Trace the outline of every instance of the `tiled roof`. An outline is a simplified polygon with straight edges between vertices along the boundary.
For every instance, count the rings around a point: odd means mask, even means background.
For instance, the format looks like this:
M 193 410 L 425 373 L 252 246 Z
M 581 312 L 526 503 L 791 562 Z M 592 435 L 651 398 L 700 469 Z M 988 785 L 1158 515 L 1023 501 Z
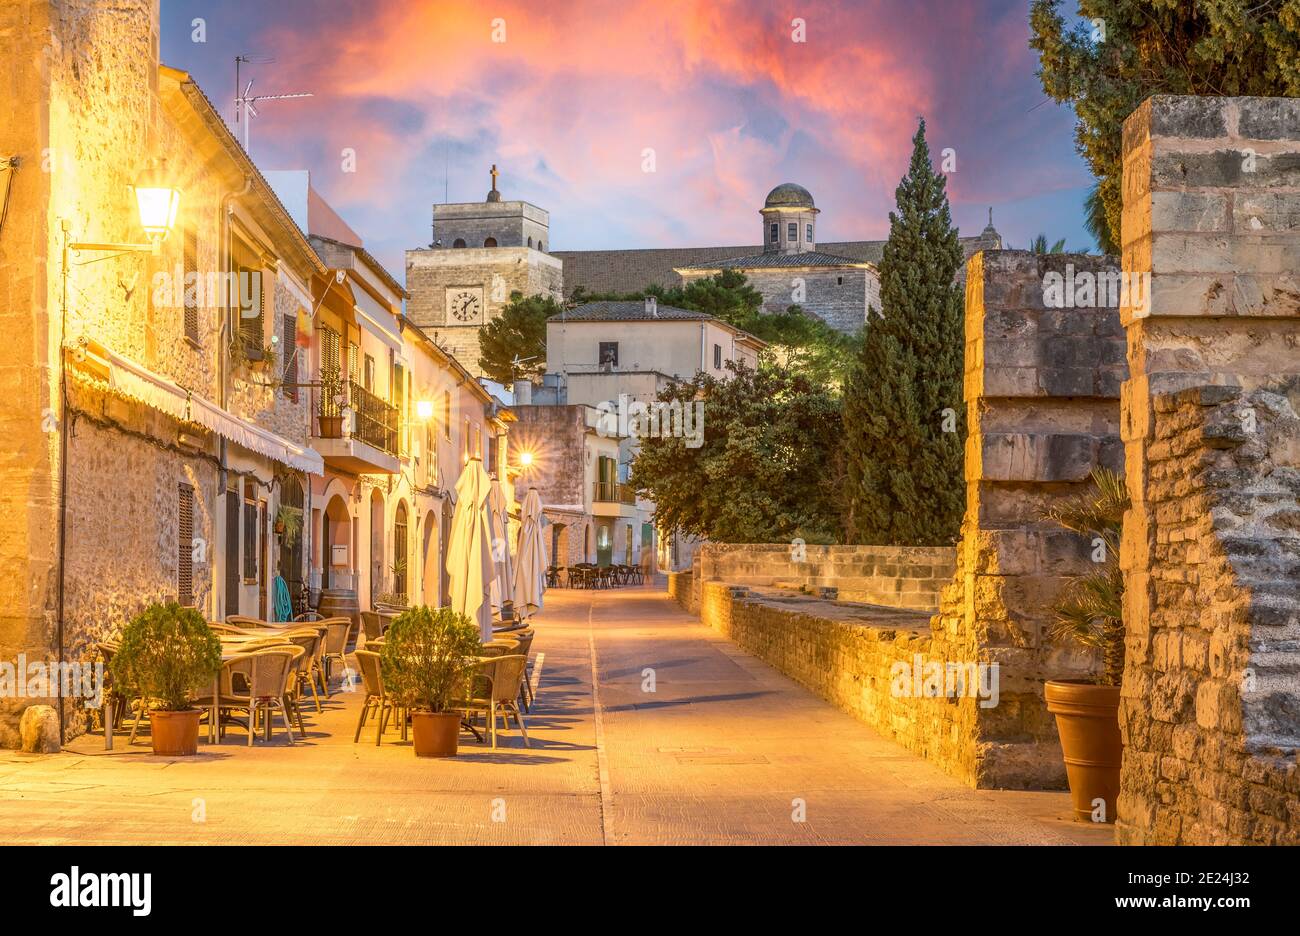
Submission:
M 761 245 L 680 248 L 568 251 L 553 251 L 553 255 L 563 261 L 564 294 L 571 295 L 578 286 L 595 293 L 636 293 L 651 285 L 667 288 L 680 285 L 681 277 L 674 271 L 679 268 L 715 265 L 722 261 L 747 257 L 762 253 Z M 885 240 L 818 243 L 821 252 L 859 262 L 880 263 Z M 982 236 L 958 238 L 966 259 L 979 250 L 1000 248 L 1000 238 Z
M 819 251 L 808 251 L 795 253 L 771 252 L 717 261 L 699 263 L 678 269 L 711 270 L 709 269 L 760 269 L 802 267 L 835 267 L 860 264 L 866 262 Z
M 564 321 L 590 321 L 594 322 L 654 320 L 681 321 L 693 321 L 710 320 L 714 317 L 707 314 L 660 304 L 656 308 L 656 314 L 652 315 L 646 308 L 646 303 L 642 300 L 634 301 L 601 301 L 584 304 L 563 314 Z M 558 315 L 552 318 L 562 318 Z

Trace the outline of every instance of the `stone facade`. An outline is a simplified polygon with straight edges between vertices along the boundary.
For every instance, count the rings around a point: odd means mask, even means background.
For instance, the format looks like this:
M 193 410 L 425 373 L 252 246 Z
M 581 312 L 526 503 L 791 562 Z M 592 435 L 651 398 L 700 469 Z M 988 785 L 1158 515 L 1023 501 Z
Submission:
M 482 375 L 479 363 L 479 330 L 500 313 L 516 290 L 525 296 L 544 295 L 560 298 L 562 288 L 562 262 L 556 257 L 525 246 L 456 248 L 407 250 L 406 261 L 407 316 L 424 329 L 473 375 Z M 464 319 L 449 311 L 448 302 L 462 296 L 461 305 L 469 304 L 469 309 L 460 312 Z
M 1300 843 L 1299 676 L 1294 657 L 1300 618 L 1297 584 L 1300 448 L 1296 411 L 1300 333 L 1300 101 L 1291 99 L 1156 97 L 1144 103 L 1124 124 L 1124 267 L 1150 276 L 1148 302 L 1131 302 L 1123 311 L 1131 375 L 1124 387 L 1122 410 L 1131 510 L 1126 518 L 1121 559 L 1125 574 L 1126 661 L 1120 718 L 1125 745 L 1117 834 L 1123 844 Z
M 718 581 L 736 585 L 763 586 L 785 585 L 809 589 L 835 589 L 839 600 L 923 611 L 938 610 L 940 589 L 953 577 L 956 551 L 950 547 L 836 546 L 772 544 L 734 544 L 704 543 L 694 554 L 692 573 L 698 603 L 698 590 L 705 582 Z
M 848 334 L 861 330 L 870 314 L 867 310 L 880 311 L 880 287 L 878 274 L 872 266 L 846 264 L 842 267 L 774 268 L 743 270 L 750 285 L 763 295 L 763 311 L 770 313 L 783 313 L 793 304 L 811 310 L 833 328 Z M 683 283 L 713 275 L 709 270 L 680 274 Z

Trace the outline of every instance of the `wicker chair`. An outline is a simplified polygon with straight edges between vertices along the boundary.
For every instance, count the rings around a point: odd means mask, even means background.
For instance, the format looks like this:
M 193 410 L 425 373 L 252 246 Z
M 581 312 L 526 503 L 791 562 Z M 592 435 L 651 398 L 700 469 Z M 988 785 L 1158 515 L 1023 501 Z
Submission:
M 300 731 L 305 734 L 300 714 L 297 710 L 297 700 L 304 680 L 310 688 L 317 714 L 322 711 L 319 695 L 316 690 L 316 678 L 319 666 L 323 658 L 323 636 L 315 629 L 293 631 L 284 635 L 284 639 L 290 644 L 301 647 L 304 651 L 304 655 L 296 664 L 294 677 L 292 684 L 294 706 Z
M 360 612 L 362 630 L 366 638 L 367 645 L 373 640 L 382 637 L 384 628 L 380 614 L 376 611 Z
M 271 722 L 273 709 L 280 708 L 290 743 L 294 742 L 293 730 L 290 721 L 290 704 L 288 700 L 289 681 L 295 671 L 295 663 L 305 655 L 305 650 L 296 646 L 262 648 L 248 655 L 247 664 L 249 688 L 246 700 L 249 710 L 249 746 L 253 746 L 253 738 L 259 712 L 264 717 L 266 740 L 270 741 L 272 730 Z
M 194 700 L 195 704 L 210 710 L 208 730 L 210 741 L 219 741 L 222 735 L 222 714 L 233 709 L 246 710 L 249 705 L 248 689 L 250 682 L 249 662 L 252 653 L 235 656 L 223 662 L 216 678 L 217 695 L 213 696 L 210 692 L 201 695 Z
M 364 695 L 361 712 L 354 737 L 354 743 L 358 742 L 367 719 L 373 708 L 376 726 L 375 745 L 380 745 L 383 732 L 389 715 L 397 716 L 401 723 L 403 741 L 406 737 L 406 721 L 400 709 L 386 696 L 383 680 L 380 655 L 373 651 L 362 649 L 354 653 L 360 673 Z
M 248 616 L 236 615 L 228 615 L 225 620 L 226 624 L 244 627 L 266 628 L 276 626 L 270 622 L 261 619 Z
M 530 658 L 531 644 L 536 632 L 532 628 L 513 633 L 511 637 L 519 643 L 518 648 L 515 652 L 524 657 L 526 662 L 520 690 L 520 699 L 525 712 L 529 712 L 533 701 L 532 690 L 529 678 L 527 662 Z
M 328 683 L 333 661 L 336 660 L 346 669 L 346 655 L 353 640 L 354 623 L 348 617 L 328 618 L 321 622 L 326 628 L 326 632 L 323 656 L 324 673 L 326 681 L 326 698 L 329 696 Z
M 470 697 L 456 706 L 468 713 L 482 713 L 486 716 L 493 750 L 497 747 L 497 719 L 499 714 L 502 719 L 514 718 L 521 732 L 525 747 L 530 746 L 524 721 L 517 701 L 527 659 L 519 653 L 482 660 L 473 673 L 474 678 L 469 681 L 471 688 Z

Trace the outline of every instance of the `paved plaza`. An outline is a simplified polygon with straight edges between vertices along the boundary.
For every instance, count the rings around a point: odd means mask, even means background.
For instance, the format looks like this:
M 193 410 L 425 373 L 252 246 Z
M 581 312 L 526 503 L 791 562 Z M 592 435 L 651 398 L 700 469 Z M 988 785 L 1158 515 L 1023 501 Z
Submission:
M 232 728 L 219 746 L 203 745 L 193 758 L 154 758 L 146 742 L 105 752 L 101 736 L 82 736 L 57 756 L 0 752 L 0 825 L 10 843 L 590 844 L 982 844 L 1109 844 L 1111 829 L 1071 822 L 1067 793 L 973 791 L 824 702 L 688 617 L 664 592 L 648 587 L 600 591 L 550 590 L 533 645 L 538 692 L 528 723 L 531 748 L 511 729 L 495 752 L 464 735 L 460 757 L 446 760 L 418 760 L 394 729 L 376 747 L 372 727 L 353 743 L 360 694 L 335 691 L 322 714 L 306 711 L 308 738 L 290 747 L 280 729 L 271 743 L 247 747 L 244 731 Z

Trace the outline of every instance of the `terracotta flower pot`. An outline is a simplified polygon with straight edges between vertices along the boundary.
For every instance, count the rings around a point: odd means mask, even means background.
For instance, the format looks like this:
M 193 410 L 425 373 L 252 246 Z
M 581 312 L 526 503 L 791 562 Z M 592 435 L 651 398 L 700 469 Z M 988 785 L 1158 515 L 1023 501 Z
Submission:
M 1076 819 L 1093 822 L 1096 800 L 1104 800 L 1104 822 L 1113 823 L 1116 818 L 1116 804 L 1119 791 L 1122 744 L 1118 720 L 1120 687 L 1098 685 L 1083 681 L 1053 680 L 1045 683 L 1045 695 L 1048 711 L 1054 713 L 1062 746 Z
M 342 438 L 342 416 L 318 416 L 320 438 Z
M 457 752 L 461 718 L 457 713 L 441 713 L 414 711 L 412 715 L 412 741 L 416 755 L 423 757 L 440 757 L 455 756 Z
M 151 734 L 153 753 L 157 755 L 178 756 L 193 755 L 197 753 L 197 742 L 201 710 L 194 710 L 170 712 L 154 710 L 150 714 Z

